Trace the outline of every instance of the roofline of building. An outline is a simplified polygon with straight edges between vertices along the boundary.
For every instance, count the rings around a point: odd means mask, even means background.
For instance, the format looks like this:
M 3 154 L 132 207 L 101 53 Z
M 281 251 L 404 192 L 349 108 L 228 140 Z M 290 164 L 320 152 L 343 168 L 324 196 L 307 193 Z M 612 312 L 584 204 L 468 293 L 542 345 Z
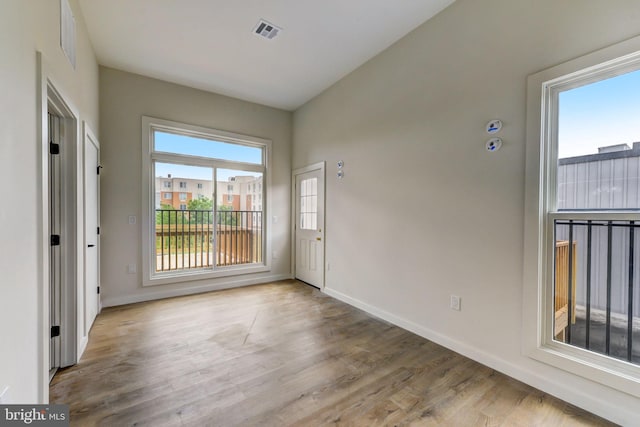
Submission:
M 640 142 L 634 142 L 631 149 L 616 151 L 599 153 L 572 157 L 560 159 L 558 161 L 559 166 L 566 165 L 599 161 L 635 157 L 640 157 Z

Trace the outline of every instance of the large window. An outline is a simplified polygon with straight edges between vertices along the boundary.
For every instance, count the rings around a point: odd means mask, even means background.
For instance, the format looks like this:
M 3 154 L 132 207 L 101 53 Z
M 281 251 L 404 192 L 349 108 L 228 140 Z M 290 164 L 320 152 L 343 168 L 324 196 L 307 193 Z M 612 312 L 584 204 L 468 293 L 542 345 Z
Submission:
M 212 277 L 267 271 L 269 266 L 267 246 L 268 242 L 265 222 L 266 214 L 262 204 L 256 205 L 248 195 L 250 188 L 257 183 L 262 183 L 268 175 L 267 164 L 270 143 L 266 140 L 152 118 L 143 117 L 143 187 L 146 195 L 143 256 L 145 264 L 144 285 L 161 284 Z M 176 197 L 159 197 L 170 180 L 178 182 L 180 190 Z
M 530 76 L 527 133 L 527 204 L 525 220 L 524 334 L 525 346 L 532 357 L 640 397 L 640 141 L 640 105 L 637 100 L 640 89 L 640 52 L 611 59 L 622 52 L 618 46 Z M 640 49 L 640 40 L 633 42 Z

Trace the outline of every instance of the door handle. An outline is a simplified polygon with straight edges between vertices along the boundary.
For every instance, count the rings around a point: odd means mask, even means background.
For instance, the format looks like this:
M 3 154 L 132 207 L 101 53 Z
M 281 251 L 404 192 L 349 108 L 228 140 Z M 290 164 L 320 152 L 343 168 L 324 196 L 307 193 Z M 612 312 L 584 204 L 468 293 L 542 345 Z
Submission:
M 321 241 L 322 240 L 321 237 L 317 237 L 316 239 L 317 241 Z
M 89 244 L 88 247 L 90 248 L 95 246 L 95 244 Z

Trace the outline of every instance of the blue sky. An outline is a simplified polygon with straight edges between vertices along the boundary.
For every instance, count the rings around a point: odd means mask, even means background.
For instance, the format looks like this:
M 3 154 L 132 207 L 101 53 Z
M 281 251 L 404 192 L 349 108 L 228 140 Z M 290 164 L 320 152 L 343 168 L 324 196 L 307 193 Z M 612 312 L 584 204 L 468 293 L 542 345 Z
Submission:
M 598 147 L 626 143 L 631 146 L 633 142 L 640 142 L 640 70 L 560 93 L 559 126 L 559 157 L 562 158 L 580 155 L 597 153 Z
M 207 157 L 257 164 L 262 164 L 262 150 L 258 148 L 179 135 L 155 131 L 155 150 L 160 151 Z M 170 174 L 175 177 L 181 177 L 208 180 L 212 180 L 212 170 L 208 168 L 160 163 L 156 163 L 156 176 L 166 176 Z M 228 176 L 241 175 L 257 175 L 249 172 L 240 172 L 218 169 L 218 180 L 227 180 Z

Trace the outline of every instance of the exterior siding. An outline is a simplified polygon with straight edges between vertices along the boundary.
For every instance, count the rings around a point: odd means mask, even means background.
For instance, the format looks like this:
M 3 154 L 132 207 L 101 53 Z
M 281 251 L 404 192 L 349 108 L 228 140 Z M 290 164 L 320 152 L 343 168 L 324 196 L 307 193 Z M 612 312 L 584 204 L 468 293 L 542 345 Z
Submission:
M 633 148 L 620 151 L 563 159 L 559 160 L 557 197 L 559 210 L 568 209 L 598 209 L 602 210 L 619 209 L 640 209 L 640 143 L 634 143 Z M 628 308 L 628 296 L 627 292 L 629 251 L 629 235 L 628 228 L 614 228 L 612 238 L 612 285 L 611 308 L 614 313 L 627 314 Z M 607 250 L 607 227 L 593 227 L 591 270 L 591 307 L 597 310 L 606 310 Z M 587 226 L 574 226 L 574 237 L 576 241 L 577 261 L 577 305 L 586 305 L 587 230 Z M 637 268 L 634 277 L 634 299 L 633 304 L 634 316 L 640 316 L 640 242 L 640 229 L 636 229 L 635 238 L 634 264 Z M 556 240 L 568 240 L 568 227 L 564 226 L 556 230 Z

